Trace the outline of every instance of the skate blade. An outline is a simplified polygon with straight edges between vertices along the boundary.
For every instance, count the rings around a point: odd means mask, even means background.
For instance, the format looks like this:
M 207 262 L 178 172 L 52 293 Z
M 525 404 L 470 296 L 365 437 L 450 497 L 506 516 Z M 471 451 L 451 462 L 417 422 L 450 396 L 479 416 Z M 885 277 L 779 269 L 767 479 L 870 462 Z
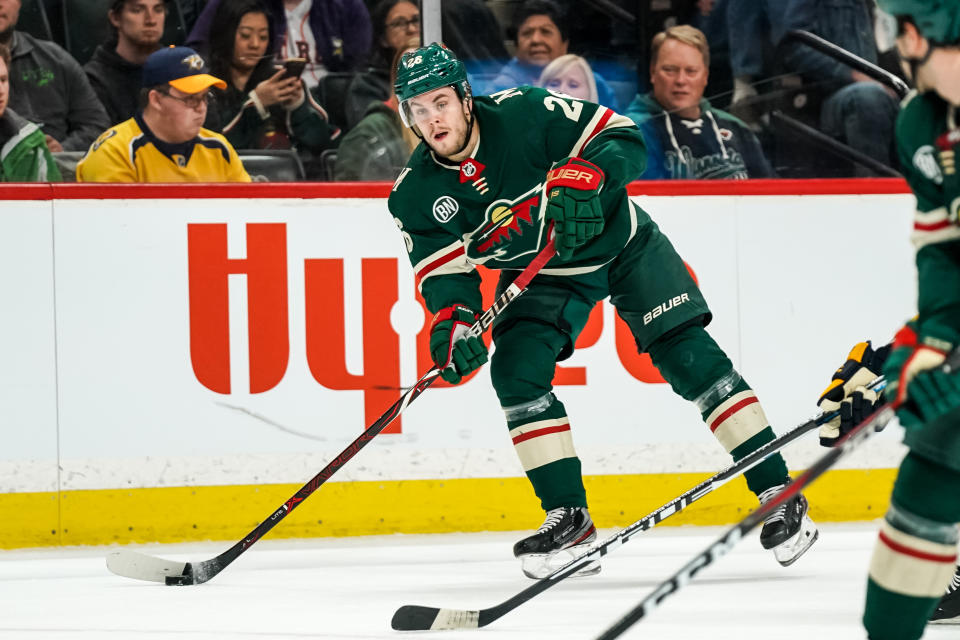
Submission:
M 808 516 L 804 515 L 800 530 L 791 538 L 773 548 L 773 552 L 778 562 L 785 567 L 791 565 L 809 549 L 817 540 L 819 536 L 819 532 L 816 526 Z
M 947 618 L 934 620 L 930 620 L 927 624 L 934 625 L 960 625 L 960 615 L 952 618 Z
M 589 544 L 571 546 L 551 554 L 528 554 L 520 557 L 523 574 L 529 578 L 539 580 L 548 576 L 589 549 Z M 582 569 L 570 576 L 571 578 L 592 576 L 600 572 L 601 566 L 598 560 L 587 565 Z

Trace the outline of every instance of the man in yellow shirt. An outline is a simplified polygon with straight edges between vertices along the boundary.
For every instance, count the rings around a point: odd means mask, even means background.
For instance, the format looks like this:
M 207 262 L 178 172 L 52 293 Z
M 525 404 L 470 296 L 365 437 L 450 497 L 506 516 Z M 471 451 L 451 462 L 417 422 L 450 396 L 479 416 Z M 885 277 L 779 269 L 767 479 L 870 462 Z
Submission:
M 225 82 L 208 74 L 204 60 L 193 50 L 186 47 L 170 47 L 155 51 L 144 63 L 140 99 L 142 110 L 133 117 L 108 129 L 95 141 L 77 167 L 77 182 L 109 182 L 116 183 L 249 182 L 250 178 L 230 143 L 222 135 L 203 128 L 211 87 L 226 89 Z

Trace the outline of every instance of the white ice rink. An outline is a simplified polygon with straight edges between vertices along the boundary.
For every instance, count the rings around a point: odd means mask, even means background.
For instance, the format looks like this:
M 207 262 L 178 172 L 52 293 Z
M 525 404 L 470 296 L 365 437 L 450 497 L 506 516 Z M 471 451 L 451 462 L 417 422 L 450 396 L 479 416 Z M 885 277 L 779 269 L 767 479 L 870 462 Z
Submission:
M 402 603 L 475 609 L 492 607 L 529 585 L 509 553 L 518 533 L 374 537 L 301 541 L 261 541 L 210 582 L 192 587 L 171 587 L 121 578 L 108 572 L 103 560 L 110 547 L 0 552 L 0 639 L 12 639 L 251 640 L 315 638 L 354 639 L 409 638 L 517 640 L 584 640 L 596 637 L 667 577 L 716 538 L 724 528 L 662 528 L 639 534 L 605 558 L 603 571 L 595 577 L 568 580 L 544 592 L 481 630 L 396 633 L 389 628 L 392 614 Z M 875 534 L 876 524 L 822 525 L 820 542 L 791 568 L 781 568 L 752 535 L 621 637 L 678 640 L 850 640 L 865 637 L 859 623 L 868 562 Z M 230 546 L 230 542 L 136 547 L 144 552 L 179 560 L 206 560 Z M 960 638 L 959 626 L 928 627 L 926 639 Z

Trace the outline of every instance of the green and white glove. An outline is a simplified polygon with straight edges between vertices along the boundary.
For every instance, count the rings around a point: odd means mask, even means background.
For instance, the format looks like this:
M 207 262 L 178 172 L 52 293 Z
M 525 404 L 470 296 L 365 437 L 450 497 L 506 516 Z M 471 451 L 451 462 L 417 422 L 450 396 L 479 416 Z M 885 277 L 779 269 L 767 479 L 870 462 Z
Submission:
M 437 311 L 431 326 L 429 347 L 432 359 L 440 371 L 441 377 L 450 384 L 457 384 L 467 375 L 482 366 L 488 359 L 487 348 L 481 337 L 470 335 L 469 330 L 479 315 L 465 306 L 457 304 Z
M 878 394 L 866 386 L 879 375 L 892 347 L 888 344 L 874 351 L 869 340 L 854 346 L 843 365 L 834 374 L 831 382 L 818 399 L 818 405 L 824 413 L 838 412 L 838 416 L 820 427 L 820 445 L 831 448 L 845 435 L 873 412 L 879 400 Z
M 911 321 L 898 331 L 893 342 L 893 350 L 884 367 L 884 373 L 888 383 L 887 389 L 888 395 L 902 425 L 906 428 L 914 427 L 941 416 L 944 412 L 943 407 L 949 408 L 954 400 L 952 387 L 955 383 L 952 375 L 934 370 L 942 364 L 953 347 L 953 343 L 930 335 L 918 334 L 916 324 Z
M 598 195 L 604 183 L 604 173 L 599 167 L 579 157 L 569 157 L 555 163 L 547 174 L 545 189 L 547 201 L 544 218 L 555 221 L 556 249 L 561 259 L 569 259 L 575 250 L 602 232 L 604 227 L 604 219 L 601 205 Z

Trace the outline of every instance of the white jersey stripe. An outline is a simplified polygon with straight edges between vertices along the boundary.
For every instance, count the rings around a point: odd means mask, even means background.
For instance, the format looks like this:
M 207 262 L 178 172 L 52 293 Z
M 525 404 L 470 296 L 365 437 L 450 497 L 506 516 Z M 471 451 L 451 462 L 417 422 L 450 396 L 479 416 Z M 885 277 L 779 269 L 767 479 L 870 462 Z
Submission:
M 932 598 L 941 596 L 953 575 L 957 554 L 956 546 L 940 544 L 910 535 L 896 529 L 884 521 L 882 525 L 880 535 L 871 562 L 869 574 L 876 583 L 888 591 L 913 597 Z

